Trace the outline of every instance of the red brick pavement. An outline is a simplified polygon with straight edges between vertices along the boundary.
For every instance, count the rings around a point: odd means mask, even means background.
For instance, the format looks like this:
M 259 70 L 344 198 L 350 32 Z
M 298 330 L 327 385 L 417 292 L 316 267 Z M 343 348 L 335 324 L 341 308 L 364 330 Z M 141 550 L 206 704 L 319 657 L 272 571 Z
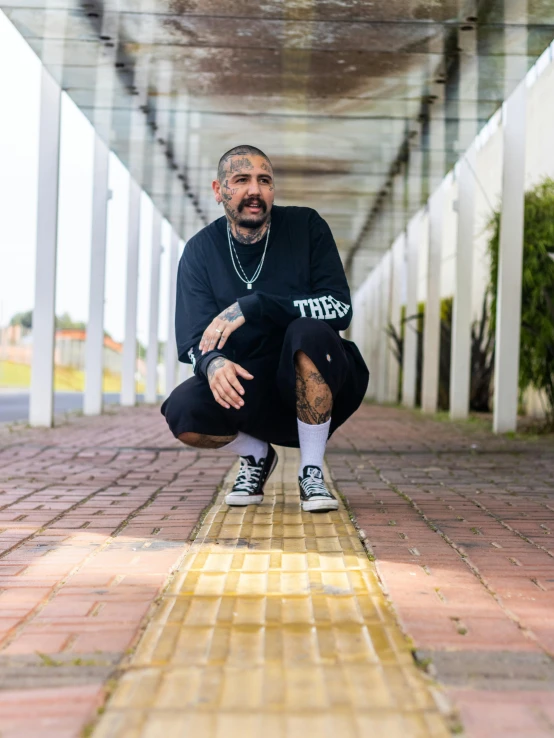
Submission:
M 230 455 L 189 450 L 173 440 L 157 408 L 121 411 L 93 419 L 79 419 L 53 430 L 0 431 L 0 738 L 76 738 L 104 698 L 104 683 L 122 656 L 136 642 L 144 616 L 186 551 L 186 540 L 234 460 Z
M 411 636 L 421 659 L 431 658 L 441 679 L 448 683 L 470 738 L 516 737 L 541 738 L 554 735 L 554 441 L 499 438 L 476 428 L 434 421 L 403 410 L 365 406 L 331 439 L 327 459 L 338 487 L 344 493 L 375 555 L 379 573 L 406 632 Z
M 340 490 L 346 495 L 376 555 L 379 571 L 405 629 L 412 637 L 421 659 L 430 657 L 460 710 L 469 738 L 543 738 L 554 735 L 554 621 L 552 617 L 554 593 L 554 443 L 497 439 L 486 433 L 426 419 L 398 410 L 365 406 L 331 441 L 327 458 Z M 75 738 L 104 700 L 104 683 L 127 649 L 136 641 L 145 615 L 186 550 L 186 539 L 234 459 L 225 454 L 187 450 L 172 440 L 157 409 L 126 410 L 94 419 L 79 419 L 51 431 L 0 432 L 0 738 Z

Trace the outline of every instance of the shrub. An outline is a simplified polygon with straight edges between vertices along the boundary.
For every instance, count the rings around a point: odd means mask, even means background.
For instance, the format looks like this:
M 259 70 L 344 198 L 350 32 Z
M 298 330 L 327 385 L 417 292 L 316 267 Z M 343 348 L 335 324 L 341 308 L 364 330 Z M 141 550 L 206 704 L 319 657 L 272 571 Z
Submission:
M 489 321 L 487 309 L 487 296 L 483 301 L 481 318 L 472 325 L 471 334 L 471 365 L 470 410 L 487 413 L 490 409 L 491 383 L 494 365 L 494 335 L 487 331 Z M 400 334 L 391 323 L 385 331 L 392 342 L 391 350 L 402 369 L 405 329 L 415 330 L 417 334 L 416 385 L 416 407 L 421 405 L 422 368 L 423 362 L 423 332 L 425 304 L 420 302 L 416 315 L 405 317 L 405 306 L 402 310 Z M 440 353 L 439 366 L 439 386 L 438 407 L 442 410 L 449 410 L 450 396 L 452 312 L 453 312 L 453 298 L 446 298 L 441 301 Z
M 549 405 L 546 409 L 548 424 L 554 426 L 554 262 L 550 255 L 554 250 L 554 180 L 546 179 L 525 194 L 524 239 L 523 256 L 519 383 L 520 393 L 530 386 L 545 393 Z M 491 301 L 491 312 L 490 331 L 494 332 L 495 326 L 497 282 L 499 253 L 500 211 L 495 211 L 489 224 L 492 230 L 489 247 L 491 270 L 488 290 Z

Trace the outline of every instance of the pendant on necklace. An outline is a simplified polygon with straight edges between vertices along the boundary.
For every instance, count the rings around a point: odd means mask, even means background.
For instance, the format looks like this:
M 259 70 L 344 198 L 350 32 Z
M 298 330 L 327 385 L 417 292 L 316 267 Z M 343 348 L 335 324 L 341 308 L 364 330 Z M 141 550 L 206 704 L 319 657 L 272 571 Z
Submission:
M 252 285 L 251 283 L 247 283 L 247 289 L 251 290 L 252 289 Z

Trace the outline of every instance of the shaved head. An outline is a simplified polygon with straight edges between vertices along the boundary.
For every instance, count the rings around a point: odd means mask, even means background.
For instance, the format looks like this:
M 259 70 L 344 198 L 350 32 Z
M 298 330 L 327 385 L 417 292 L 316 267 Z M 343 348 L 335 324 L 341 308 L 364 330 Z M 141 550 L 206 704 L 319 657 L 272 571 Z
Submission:
M 239 145 L 224 153 L 219 162 L 217 176 L 219 181 L 222 182 L 226 174 L 225 166 L 229 159 L 235 156 L 243 155 L 244 156 L 259 156 L 265 159 L 269 164 L 272 170 L 273 169 L 269 157 L 262 151 L 256 147 L 248 145 Z
M 213 180 L 212 187 L 216 202 L 223 204 L 230 229 L 237 240 L 244 244 L 256 243 L 267 233 L 274 201 L 274 185 L 272 164 L 266 154 L 258 148 L 250 145 L 241 145 L 232 148 L 221 157 L 218 167 L 217 178 Z

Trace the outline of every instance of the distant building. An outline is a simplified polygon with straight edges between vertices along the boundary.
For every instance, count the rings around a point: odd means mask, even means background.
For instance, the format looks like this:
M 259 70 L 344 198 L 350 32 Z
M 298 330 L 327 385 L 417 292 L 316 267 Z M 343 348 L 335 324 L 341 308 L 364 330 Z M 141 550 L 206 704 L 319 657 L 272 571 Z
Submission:
M 64 329 L 56 331 L 55 337 L 55 365 L 63 367 L 69 367 L 79 370 L 85 370 L 85 352 L 86 330 Z M 13 325 L 0 330 L 0 360 L 21 364 L 31 364 L 32 352 L 32 331 L 26 329 L 19 325 Z M 108 336 L 104 336 L 103 369 L 113 374 L 121 374 L 122 360 L 123 345 Z M 137 372 L 140 377 L 146 376 L 146 366 L 144 360 L 137 359 Z

